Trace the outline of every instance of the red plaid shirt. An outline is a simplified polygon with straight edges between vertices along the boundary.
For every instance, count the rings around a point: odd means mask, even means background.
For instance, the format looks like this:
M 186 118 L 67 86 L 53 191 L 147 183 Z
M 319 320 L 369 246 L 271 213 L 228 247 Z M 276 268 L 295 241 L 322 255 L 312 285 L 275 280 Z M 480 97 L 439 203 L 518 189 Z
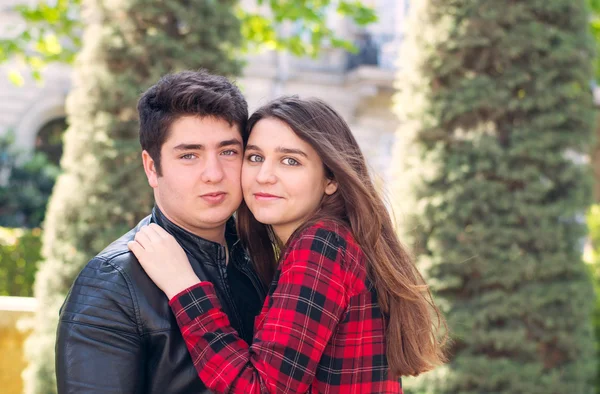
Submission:
M 368 279 L 364 254 L 354 240 L 349 230 L 332 222 L 322 222 L 307 229 L 294 239 L 284 254 L 262 311 L 256 319 L 254 340 L 250 347 L 240 338 L 221 309 L 212 284 L 203 282 L 184 291 L 171 300 L 171 305 L 199 375 L 208 388 L 219 393 L 402 393 L 401 381 L 390 378 L 385 349 L 385 326 L 382 313 L 376 301 L 376 293 Z

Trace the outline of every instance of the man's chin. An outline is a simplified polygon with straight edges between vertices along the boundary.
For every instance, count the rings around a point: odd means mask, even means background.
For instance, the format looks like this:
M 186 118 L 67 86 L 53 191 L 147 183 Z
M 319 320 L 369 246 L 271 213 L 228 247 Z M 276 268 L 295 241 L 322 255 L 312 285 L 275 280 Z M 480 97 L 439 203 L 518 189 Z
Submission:
M 197 221 L 198 224 L 197 227 L 202 228 L 215 228 L 220 226 L 225 225 L 231 216 L 228 217 L 224 219 L 206 219 Z
M 213 228 L 218 226 L 223 225 L 232 217 L 233 213 L 233 212 L 228 214 L 218 215 L 200 215 L 195 217 L 195 221 L 199 227 Z

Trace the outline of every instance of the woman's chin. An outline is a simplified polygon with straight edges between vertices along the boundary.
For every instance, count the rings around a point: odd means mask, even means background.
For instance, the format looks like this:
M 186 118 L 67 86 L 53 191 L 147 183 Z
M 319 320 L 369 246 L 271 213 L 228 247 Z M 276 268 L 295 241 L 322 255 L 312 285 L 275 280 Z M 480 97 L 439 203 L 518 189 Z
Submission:
M 276 225 L 280 222 L 281 218 L 277 215 L 271 215 L 263 213 L 258 213 L 260 214 L 254 214 L 254 216 L 259 223 L 266 225 Z

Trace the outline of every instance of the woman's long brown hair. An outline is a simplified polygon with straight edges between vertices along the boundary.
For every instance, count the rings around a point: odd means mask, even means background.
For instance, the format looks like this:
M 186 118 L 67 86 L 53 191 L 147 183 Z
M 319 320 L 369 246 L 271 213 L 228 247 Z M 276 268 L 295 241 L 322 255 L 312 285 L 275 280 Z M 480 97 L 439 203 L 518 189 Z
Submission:
M 327 176 L 338 183 L 337 191 L 330 196 L 324 196 L 319 207 L 310 219 L 292 234 L 290 240 L 305 228 L 322 219 L 335 220 L 349 227 L 356 241 L 366 256 L 369 276 L 377 291 L 378 302 L 387 319 L 386 337 L 387 357 L 390 370 L 395 376 L 410 375 L 415 376 L 431 369 L 445 361 L 442 348 L 446 337 L 446 324 L 440 312 L 433 302 L 431 294 L 410 256 L 398 240 L 391 218 L 382 199 L 377 192 L 369 175 L 365 159 L 346 122 L 326 103 L 318 99 L 302 99 L 292 96 L 277 99 L 257 110 L 250 118 L 247 125 L 249 134 L 256 123 L 265 118 L 275 118 L 284 122 L 302 139 L 313 147 L 323 162 Z M 238 212 L 238 225 L 240 236 L 253 259 L 256 269 L 267 284 L 272 280 L 277 262 L 277 257 L 284 247 L 275 236 L 271 227 L 258 222 L 243 202 Z

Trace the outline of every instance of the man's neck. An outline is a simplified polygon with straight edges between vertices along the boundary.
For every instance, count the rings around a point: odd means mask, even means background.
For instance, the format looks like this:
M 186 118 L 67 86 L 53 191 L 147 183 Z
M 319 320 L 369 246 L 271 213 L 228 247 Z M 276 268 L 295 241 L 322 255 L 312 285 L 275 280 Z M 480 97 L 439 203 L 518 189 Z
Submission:
M 197 236 L 202 238 L 222 245 L 226 245 L 225 232 L 225 225 L 223 225 L 217 229 L 198 229 L 194 230 L 194 229 L 187 228 L 176 223 L 180 227 Z

